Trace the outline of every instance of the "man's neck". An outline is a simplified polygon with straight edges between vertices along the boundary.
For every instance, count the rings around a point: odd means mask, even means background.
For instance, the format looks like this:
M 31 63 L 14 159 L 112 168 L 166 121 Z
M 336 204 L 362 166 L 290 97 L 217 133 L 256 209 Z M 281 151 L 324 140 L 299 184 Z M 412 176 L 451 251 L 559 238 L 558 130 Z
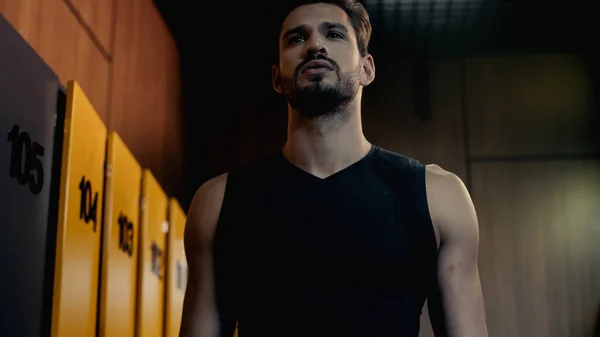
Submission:
M 334 114 L 326 118 L 309 119 L 292 109 L 288 108 L 288 138 L 283 150 L 284 156 L 293 164 L 311 174 L 321 178 L 327 177 L 340 171 L 358 161 L 368 154 L 371 148 L 371 144 L 366 139 L 363 133 L 360 112 L 360 104 L 352 102 L 345 111 Z

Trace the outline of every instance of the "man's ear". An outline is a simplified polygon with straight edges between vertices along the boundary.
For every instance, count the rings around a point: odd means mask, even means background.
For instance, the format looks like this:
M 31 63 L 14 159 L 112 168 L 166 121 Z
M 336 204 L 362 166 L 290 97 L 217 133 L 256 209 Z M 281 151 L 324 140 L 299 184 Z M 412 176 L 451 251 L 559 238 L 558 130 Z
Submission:
M 371 83 L 372 83 L 375 78 L 375 68 L 374 61 L 372 55 L 368 54 L 363 58 L 363 62 L 362 69 L 360 79 L 360 84 L 363 86 L 367 86 Z
M 281 84 L 281 74 L 279 66 L 273 64 L 272 69 L 272 84 L 273 88 L 276 92 L 280 94 L 282 93 Z

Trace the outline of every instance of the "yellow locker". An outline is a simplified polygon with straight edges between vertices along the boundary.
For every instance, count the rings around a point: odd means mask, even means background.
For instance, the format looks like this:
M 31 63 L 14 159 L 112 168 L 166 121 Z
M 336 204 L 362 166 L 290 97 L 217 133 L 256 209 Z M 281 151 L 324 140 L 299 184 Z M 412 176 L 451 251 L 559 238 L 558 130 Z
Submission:
M 165 304 L 166 308 L 166 337 L 178 337 L 179 333 L 183 304 L 184 295 L 187 282 L 187 265 L 185 256 L 183 238 L 186 219 L 186 215 L 175 198 L 169 199 L 169 217 L 167 255 L 167 267 L 168 267 L 166 287 L 166 300 Z
M 52 337 L 94 337 L 96 332 L 96 321 L 100 242 L 105 158 L 107 130 L 101 119 L 77 82 L 71 80 L 67 87 L 67 107 L 65 119 L 61 174 L 61 178 L 53 300 L 52 323 Z
M 142 176 L 142 197 L 140 223 L 140 239 L 138 283 L 138 306 L 137 333 L 138 337 L 162 337 L 164 325 L 164 299 L 166 271 L 165 266 L 166 256 L 166 233 L 168 229 L 167 216 L 168 198 L 150 171 L 145 169 Z
M 102 267 L 100 301 L 99 337 L 134 337 L 135 331 L 137 284 L 139 229 L 140 195 L 142 172 L 141 166 L 116 132 L 111 132 L 108 138 L 106 176 Z

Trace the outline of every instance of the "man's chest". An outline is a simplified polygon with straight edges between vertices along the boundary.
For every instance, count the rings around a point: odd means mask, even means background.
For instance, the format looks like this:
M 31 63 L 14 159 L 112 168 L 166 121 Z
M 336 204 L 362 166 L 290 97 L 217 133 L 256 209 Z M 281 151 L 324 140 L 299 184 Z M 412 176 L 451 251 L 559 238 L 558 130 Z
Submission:
M 293 274 L 311 272 L 338 271 L 340 275 L 349 275 L 359 271 L 381 272 L 380 270 L 410 268 L 417 259 L 415 241 L 411 230 L 416 224 L 413 210 L 400 200 L 395 193 L 376 193 L 369 189 L 344 186 L 331 186 L 324 188 L 317 186 L 292 186 L 280 185 L 258 191 L 239 209 L 240 229 L 240 237 L 245 259 L 252 259 L 252 264 L 259 268 L 272 269 L 274 265 L 279 265 L 278 270 Z

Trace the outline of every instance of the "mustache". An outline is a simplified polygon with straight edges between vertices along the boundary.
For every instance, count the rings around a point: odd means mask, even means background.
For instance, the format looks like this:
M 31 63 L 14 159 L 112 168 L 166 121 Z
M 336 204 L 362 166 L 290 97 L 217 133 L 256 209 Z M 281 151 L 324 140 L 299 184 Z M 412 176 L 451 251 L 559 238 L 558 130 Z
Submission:
M 295 72 L 295 78 L 301 69 L 308 63 L 315 60 L 323 60 L 329 62 L 338 72 L 340 68 L 338 64 L 333 60 L 329 58 L 322 54 L 315 54 L 310 56 L 305 59 L 296 67 Z

